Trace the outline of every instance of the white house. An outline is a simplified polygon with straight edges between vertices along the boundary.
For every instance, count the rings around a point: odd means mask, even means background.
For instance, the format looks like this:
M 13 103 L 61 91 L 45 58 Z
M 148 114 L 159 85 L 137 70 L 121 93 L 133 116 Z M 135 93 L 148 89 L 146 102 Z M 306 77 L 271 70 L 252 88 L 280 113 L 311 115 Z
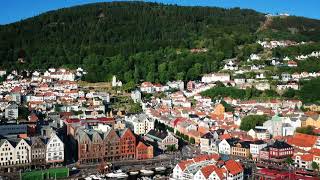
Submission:
M 250 60 L 254 61 L 255 60 L 260 60 L 261 58 L 259 55 L 255 54 L 251 54 L 250 56 Z
M 16 164 L 26 164 L 31 162 L 31 146 L 23 139 L 18 139 L 15 149 L 15 154 Z
M 265 127 L 270 133 L 272 135 L 275 137 L 276 136 L 282 136 L 282 127 L 283 123 L 282 122 L 282 118 L 277 115 L 276 115 L 274 116 L 273 116 L 271 120 L 269 120 L 263 123 L 263 127 Z
M 117 81 L 116 76 L 113 76 L 112 81 L 112 87 L 121 87 L 122 86 L 122 82 L 121 81 Z
M 203 76 L 201 81 L 204 83 L 210 83 L 219 81 L 222 82 L 229 82 L 230 80 L 230 75 L 226 73 L 213 73 L 211 74 L 207 74 Z
M 46 162 L 49 163 L 60 163 L 64 161 L 64 144 L 61 140 L 56 134 L 57 133 L 52 133 L 51 136 L 48 141 L 46 145 Z
M 260 126 L 256 126 L 255 129 L 250 129 L 247 134 L 253 138 L 256 139 L 263 140 L 270 139 L 270 134 L 268 130 L 267 129 L 267 128 Z
M 135 90 L 131 92 L 131 97 L 135 103 L 140 102 L 141 102 L 141 92 L 139 90 Z
M 267 143 L 261 140 L 257 140 L 259 141 L 255 141 L 251 143 L 250 144 L 250 153 L 251 153 L 253 157 L 257 157 L 259 154 L 261 149 L 267 146 Z
M 185 90 L 184 89 L 184 82 L 180 80 L 178 81 L 171 81 L 167 82 L 167 84 L 170 88 L 175 89 L 179 89 L 181 91 Z
M 5 118 L 8 119 L 17 119 L 18 117 L 18 105 L 14 103 L 10 104 L 5 110 Z
M 143 92 L 149 93 L 153 93 L 155 90 L 152 83 L 150 82 L 143 82 L 140 87 L 140 91 Z
M 231 147 L 227 140 L 225 139 L 221 141 L 218 145 L 218 149 L 220 154 L 224 154 L 229 155 L 231 154 Z
M 139 135 L 141 134 L 145 134 L 151 130 L 152 129 L 154 129 L 154 120 L 150 118 L 145 114 L 139 114 L 137 115 L 132 115 L 128 117 L 128 116 L 125 117 L 125 121 L 131 125 L 135 134 Z
M 255 87 L 256 89 L 261 91 L 270 90 L 270 84 L 267 82 L 263 82 L 265 83 L 259 83 L 255 84 Z
M 312 164 L 314 157 L 314 155 L 312 154 L 295 154 L 293 158 L 295 166 L 299 168 L 305 169 L 312 170 Z
M 11 143 L 6 139 L 1 139 L 0 142 L 0 166 L 6 166 L 16 164 L 16 160 L 15 147 L 13 147 Z

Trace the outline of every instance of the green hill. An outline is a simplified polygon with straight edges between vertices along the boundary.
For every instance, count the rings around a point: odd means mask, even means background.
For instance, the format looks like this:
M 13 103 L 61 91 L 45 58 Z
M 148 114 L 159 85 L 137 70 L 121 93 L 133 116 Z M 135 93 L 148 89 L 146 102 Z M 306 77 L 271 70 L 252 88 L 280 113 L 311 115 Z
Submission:
M 109 80 L 112 75 L 116 75 L 125 82 L 138 81 L 142 79 L 157 82 L 163 82 L 173 79 L 193 79 L 204 73 L 212 72 L 220 68 L 222 59 L 234 57 L 241 53 L 239 46 L 248 44 L 255 47 L 257 38 L 276 38 L 281 32 L 287 39 L 319 40 L 319 21 L 304 18 L 292 17 L 279 21 L 289 21 L 282 26 L 276 19 L 263 30 L 259 30 L 266 20 L 265 15 L 252 10 L 235 8 L 229 9 L 202 7 L 186 7 L 153 3 L 135 2 L 113 2 L 111 3 L 98 3 L 72 7 L 48 12 L 41 15 L 8 25 L 0 26 L 0 68 L 13 69 L 31 69 L 63 66 L 73 68 L 80 66 L 84 68 L 89 72 L 85 79 L 92 82 Z M 207 53 L 190 53 L 190 48 L 208 48 Z M 26 63 L 18 63 L 19 58 L 23 59 Z M 254 52 L 259 48 L 251 48 Z

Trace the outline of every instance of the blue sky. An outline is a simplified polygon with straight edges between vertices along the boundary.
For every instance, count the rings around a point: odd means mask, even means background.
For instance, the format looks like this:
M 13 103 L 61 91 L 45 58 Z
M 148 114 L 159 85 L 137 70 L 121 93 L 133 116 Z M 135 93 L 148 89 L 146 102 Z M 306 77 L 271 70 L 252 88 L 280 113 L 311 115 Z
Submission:
M 231 7 L 237 7 L 254 9 L 261 12 L 268 13 L 288 13 L 292 15 L 303 16 L 313 18 L 320 19 L 320 0 L 146 0 L 149 1 L 156 2 L 160 2 L 168 4 L 174 4 L 192 6 L 214 6 L 230 8 Z M 0 0 L 0 24 L 7 24 L 40 14 L 47 11 L 61 8 L 90 3 L 97 2 L 106 2 L 109 0 Z

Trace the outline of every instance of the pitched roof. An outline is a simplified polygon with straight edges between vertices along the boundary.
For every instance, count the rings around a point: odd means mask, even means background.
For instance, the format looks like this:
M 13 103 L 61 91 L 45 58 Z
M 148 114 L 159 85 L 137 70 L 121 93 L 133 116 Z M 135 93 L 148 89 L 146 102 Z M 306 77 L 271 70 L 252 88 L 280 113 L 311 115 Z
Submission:
M 294 133 L 296 134 L 293 137 L 289 137 L 287 140 L 288 143 L 294 146 L 301 147 L 313 147 L 316 142 L 318 138 L 317 136 L 310 135 L 298 133 Z
M 161 131 L 153 130 L 154 129 L 150 130 L 147 134 L 148 135 L 152 135 L 150 136 L 156 137 L 163 140 L 164 139 L 167 137 L 168 133 L 165 131 Z
M 195 162 L 192 160 L 183 160 L 185 161 L 180 161 L 182 162 L 178 163 L 178 165 L 181 169 L 183 172 L 185 170 L 187 166 Z
M 201 170 L 202 173 L 206 179 L 207 179 L 212 173 L 213 172 L 218 168 L 214 165 L 209 165 L 202 167 Z
M 140 141 L 137 146 L 136 148 L 139 149 L 144 149 L 148 148 L 144 143 Z
M 242 165 L 238 162 L 237 162 L 234 160 L 229 160 L 225 162 L 225 167 L 229 172 L 230 173 L 234 175 L 239 173 L 243 171 L 243 169 Z
M 291 148 L 293 147 L 287 143 L 283 141 L 280 141 L 276 140 L 274 144 L 270 145 L 269 147 L 278 149 Z
M 311 154 L 303 154 L 302 156 L 301 154 L 301 159 L 304 161 L 313 161 L 313 155 Z

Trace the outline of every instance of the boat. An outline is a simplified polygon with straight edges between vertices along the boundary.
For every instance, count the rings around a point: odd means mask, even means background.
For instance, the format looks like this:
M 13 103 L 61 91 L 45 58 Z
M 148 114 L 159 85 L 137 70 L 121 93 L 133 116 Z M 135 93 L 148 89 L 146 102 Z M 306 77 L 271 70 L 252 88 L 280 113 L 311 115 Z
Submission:
M 140 173 L 137 171 L 133 171 L 128 173 L 131 175 L 138 175 Z
M 167 170 L 166 169 L 166 167 L 160 166 L 161 167 L 157 167 L 156 166 L 155 171 L 159 172 Z
M 142 178 L 138 178 L 138 180 L 153 180 L 151 178 L 147 177 L 140 177 Z
M 121 168 L 120 170 L 114 171 L 116 172 L 106 174 L 106 177 L 111 178 L 116 178 L 121 179 L 129 177 L 128 176 L 126 173 L 122 172 Z
M 146 170 L 142 169 L 141 171 L 140 169 L 141 174 L 145 176 L 148 176 L 153 175 L 154 171 L 150 170 Z
M 100 180 L 103 179 L 98 176 L 94 175 L 90 175 L 89 178 L 91 178 L 93 180 Z

